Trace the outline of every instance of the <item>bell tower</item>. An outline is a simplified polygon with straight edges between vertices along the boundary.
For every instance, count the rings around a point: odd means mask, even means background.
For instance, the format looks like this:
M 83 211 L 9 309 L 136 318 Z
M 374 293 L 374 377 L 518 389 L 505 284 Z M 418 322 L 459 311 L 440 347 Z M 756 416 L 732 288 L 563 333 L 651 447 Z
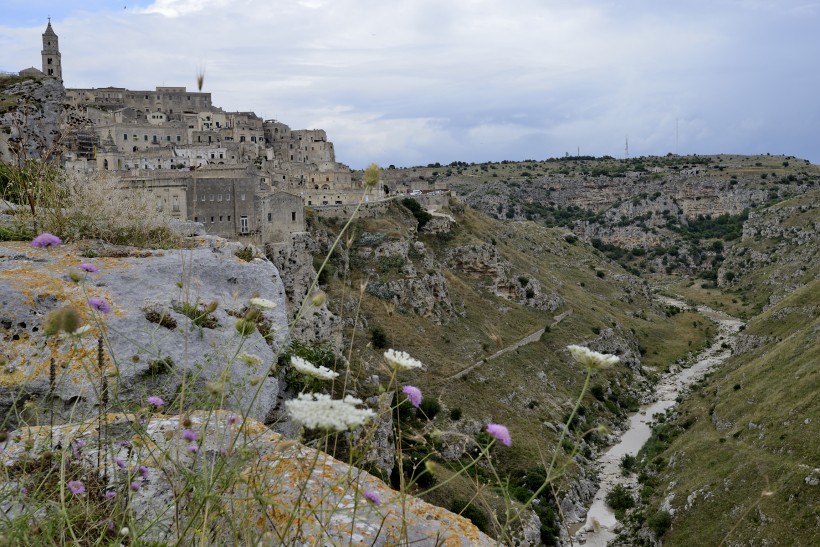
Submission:
M 62 81 L 61 55 L 59 51 L 58 42 L 58 38 L 51 25 L 49 17 L 48 27 L 42 35 L 43 43 L 43 48 L 41 52 L 42 58 L 42 71 L 45 76 L 55 78 Z

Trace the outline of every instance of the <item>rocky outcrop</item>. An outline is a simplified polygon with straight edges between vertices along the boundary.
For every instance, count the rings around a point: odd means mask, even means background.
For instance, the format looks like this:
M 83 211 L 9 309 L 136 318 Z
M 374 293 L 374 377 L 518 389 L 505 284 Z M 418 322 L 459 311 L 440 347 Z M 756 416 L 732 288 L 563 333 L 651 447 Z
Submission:
M 194 248 L 156 251 L 88 244 L 76 244 L 38 249 L 20 241 L 0 244 L 0 336 L 3 340 L 0 375 L 0 413 L 14 420 L 24 406 L 27 413 L 53 413 L 57 422 L 92 415 L 104 399 L 102 376 L 106 376 L 108 404 L 135 408 L 144 405 L 146 395 L 160 396 L 172 406 L 181 402 L 183 383 L 187 394 L 186 406 L 213 393 L 228 408 L 247 408 L 259 389 L 250 415 L 263 420 L 276 404 L 278 382 L 266 374 L 288 330 L 284 289 L 274 264 L 259 258 L 246 262 L 234 255 L 243 246 L 218 238 L 208 237 L 197 240 Z M 46 335 L 50 312 L 67 308 L 74 310 L 78 319 L 72 328 L 85 324 L 89 329 L 83 336 Z M 276 304 L 276 308 L 261 310 L 252 332 L 238 333 L 237 323 L 247 311 L 251 297 L 261 297 Z M 91 298 L 103 298 L 111 307 L 110 313 L 95 312 L 89 304 Z M 237 358 L 238 350 L 257 356 L 252 367 Z M 91 263 L 99 272 L 80 271 L 80 263 Z M 98 338 L 103 338 L 102 366 L 98 357 Z
M 412 313 L 429 319 L 437 324 L 444 324 L 457 315 L 457 311 L 449 296 L 446 278 L 440 272 L 434 272 L 415 278 L 397 279 L 384 282 L 376 281 L 370 281 L 367 285 L 366 289 L 368 293 L 393 303 L 400 313 Z
M 17 107 L 0 114 L 0 127 L 8 128 L 8 132 L 0 130 L 0 160 L 14 162 L 17 156 L 12 150 L 21 145 L 24 150 L 22 157 L 30 159 L 41 158 L 46 154 L 54 151 L 54 145 L 62 139 L 61 125 L 64 119 L 65 88 L 59 80 L 47 78 L 39 80 L 27 80 L 0 93 L 0 98 L 7 98 L 18 101 Z
M 301 309 L 306 300 L 311 301 L 313 295 L 309 295 L 309 290 L 318 275 L 313 263 L 313 256 L 321 251 L 320 245 L 306 232 L 291 233 L 290 240 L 280 244 L 268 245 L 266 255 L 276 266 L 281 275 L 287 297 L 287 307 L 290 319 L 294 320 L 302 309 L 302 316 L 293 328 L 292 337 L 303 342 L 318 342 L 329 343 L 338 351 L 342 346 L 341 321 L 327 307 L 327 302 L 323 301 L 317 305 L 311 304 Z M 314 290 L 314 296 L 318 290 L 318 285 Z
M 243 421 L 225 411 L 212 413 L 192 413 L 185 424 L 178 416 L 155 415 L 142 423 L 136 415 L 105 415 L 102 442 L 98 444 L 97 421 L 54 427 L 31 427 L 12 433 L 0 460 L 9 469 L 24 457 L 34 462 L 47 452 L 72 462 L 72 470 L 82 466 L 86 477 L 97 473 L 97 481 L 104 481 L 101 493 L 113 491 L 113 498 L 129 496 L 128 508 L 133 513 L 128 534 L 144 542 L 191 543 L 203 516 L 195 511 L 208 493 L 211 513 L 207 522 L 208 541 L 214 544 L 275 545 L 434 545 L 462 546 L 496 545 L 495 541 L 478 530 L 469 520 L 414 497 L 394 491 L 373 476 L 318 451 L 280 437 L 255 420 Z M 5 509 L 16 516 L 32 510 L 20 484 L 15 484 L 13 500 L 4 495 Z M 208 487 L 208 477 L 219 477 L 219 481 Z

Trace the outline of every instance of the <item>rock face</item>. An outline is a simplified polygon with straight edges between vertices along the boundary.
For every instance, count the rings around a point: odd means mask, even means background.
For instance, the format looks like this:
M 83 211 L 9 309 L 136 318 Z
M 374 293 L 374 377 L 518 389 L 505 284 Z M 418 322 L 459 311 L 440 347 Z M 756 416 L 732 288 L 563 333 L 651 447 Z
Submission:
M 284 289 L 273 263 L 258 258 L 246 263 L 233 255 L 242 245 L 217 238 L 202 238 L 193 249 L 154 251 L 87 245 L 85 253 L 78 244 L 38 249 L 21 242 L 0 245 L 0 335 L 3 339 L 0 375 L 0 412 L 13 418 L 25 406 L 28 412 L 53 412 L 58 423 L 72 417 L 76 419 L 94 414 L 102 398 L 102 375 L 106 376 L 109 404 L 133 408 L 145 405 L 146 395 L 158 395 L 174 406 L 182 400 L 182 384 L 186 385 L 186 409 L 201 397 L 220 396 L 226 408 L 245 409 L 261 386 L 250 416 L 264 420 L 275 405 L 279 386 L 266 372 L 273 362 L 275 349 L 283 344 L 287 323 Z M 44 325 L 49 312 L 66 307 L 76 310 L 81 322 L 91 329 L 81 337 L 64 335 L 46 336 Z M 235 326 L 255 296 L 277 303 L 276 308 L 262 310 L 254 330 L 242 337 Z M 88 298 L 103 298 L 112 306 L 109 315 L 92 311 Z M 103 371 L 99 369 L 97 339 L 103 336 Z M 78 269 L 81 263 L 90 263 L 100 271 L 92 274 Z M 49 397 L 51 360 L 54 364 L 53 393 Z M 257 356 L 258 360 L 237 358 L 240 351 Z M 268 343 L 259 331 L 267 333 Z
M 25 456 L 36 459 L 46 451 L 54 451 L 78 465 L 107 478 L 105 489 L 123 497 L 130 486 L 130 506 L 134 514 L 132 535 L 146 542 L 193 543 L 192 535 L 202 531 L 201 513 L 195 513 L 206 491 L 212 494 L 209 499 L 211 514 L 207 526 L 211 544 L 274 545 L 436 545 L 459 546 L 496 545 L 495 541 L 478 530 L 469 520 L 410 496 L 403 496 L 369 474 L 318 451 L 282 438 L 251 418 L 244 425 L 227 411 L 193 413 L 185 426 L 178 417 L 157 415 L 142 423 L 133 415 L 106 415 L 102 451 L 98 450 L 96 421 L 55 427 L 32 427 L 12 433 L 0 460 L 8 468 Z M 20 500 L 3 500 L 18 514 L 25 510 L 26 497 L 19 495 Z M 197 440 L 183 439 L 183 429 L 196 433 Z M 207 476 L 221 479 L 208 489 Z M 145 466 L 143 473 L 128 472 L 120 467 L 134 469 Z
M 313 264 L 313 255 L 321 252 L 320 245 L 306 232 L 292 233 L 290 240 L 282 244 L 268 245 L 267 256 L 276 266 L 281 274 L 287 297 L 287 304 L 290 319 L 294 320 L 317 274 Z M 293 338 L 306 342 L 330 342 L 337 351 L 341 348 L 342 341 L 341 332 L 341 321 L 327 308 L 327 304 L 324 302 L 319 305 L 306 308 L 303 317 L 295 326 L 292 334 Z
M 12 87 L 1 94 L 18 100 L 17 108 L 0 115 L 0 126 L 9 127 L 10 133 L 0 132 L 0 159 L 11 162 L 15 159 L 15 155 L 10 152 L 9 145 L 13 148 L 20 143 L 25 149 L 25 158 L 39 158 L 54 145 L 60 134 L 60 125 L 64 118 L 65 89 L 61 82 L 55 79 L 47 78 L 42 80 L 28 80 Z

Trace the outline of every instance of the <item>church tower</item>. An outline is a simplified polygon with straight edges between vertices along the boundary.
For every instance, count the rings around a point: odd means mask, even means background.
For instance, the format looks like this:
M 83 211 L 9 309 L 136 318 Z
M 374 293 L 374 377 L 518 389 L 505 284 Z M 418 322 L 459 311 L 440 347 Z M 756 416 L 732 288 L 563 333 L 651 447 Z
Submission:
M 52 77 L 62 81 L 61 55 L 58 46 L 58 38 L 52 28 L 49 17 L 47 29 L 42 35 L 43 43 L 43 48 L 41 52 L 42 58 L 42 73 L 48 77 Z

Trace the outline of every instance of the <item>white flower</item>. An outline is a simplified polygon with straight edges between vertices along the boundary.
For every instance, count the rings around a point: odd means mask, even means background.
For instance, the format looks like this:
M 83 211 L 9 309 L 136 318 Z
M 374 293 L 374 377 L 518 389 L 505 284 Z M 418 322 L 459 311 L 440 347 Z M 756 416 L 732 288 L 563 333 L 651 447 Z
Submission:
M 277 306 L 275 302 L 264 298 L 254 297 L 256 298 L 251 298 L 249 302 L 251 306 L 254 306 L 261 309 L 273 309 Z
M 389 349 L 384 354 L 384 356 L 390 365 L 397 369 L 408 370 L 418 368 L 423 368 L 423 364 L 418 360 L 413 358 L 407 353 L 403 351 L 397 351 L 393 349 Z
M 291 366 L 297 371 L 303 374 L 324 380 L 331 380 L 339 376 L 339 373 L 333 371 L 323 366 L 317 367 L 308 361 L 298 356 L 292 355 L 290 360 L 291 362 Z
M 263 363 L 263 359 L 256 355 L 245 352 L 243 352 L 238 355 L 238 359 L 245 364 L 249 366 L 258 366 Z
M 589 369 L 594 370 L 608 368 L 620 362 L 620 359 L 615 355 L 599 353 L 583 346 L 569 345 L 567 348 L 574 359 Z
M 90 331 L 92 327 L 89 325 L 83 325 L 71 333 L 71 335 L 77 337 L 81 337 L 85 334 Z
M 349 395 L 343 400 L 333 400 L 328 394 L 309 394 L 301 393 L 298 398 L 286 402 L 285 405 L 292 419 L 310 429 L 316 429 L 341 431 L 354 429 L 362 425 L 368 420 L 375 416 L 375 412 L 367 408 L 356 408 L 363 401 Z

